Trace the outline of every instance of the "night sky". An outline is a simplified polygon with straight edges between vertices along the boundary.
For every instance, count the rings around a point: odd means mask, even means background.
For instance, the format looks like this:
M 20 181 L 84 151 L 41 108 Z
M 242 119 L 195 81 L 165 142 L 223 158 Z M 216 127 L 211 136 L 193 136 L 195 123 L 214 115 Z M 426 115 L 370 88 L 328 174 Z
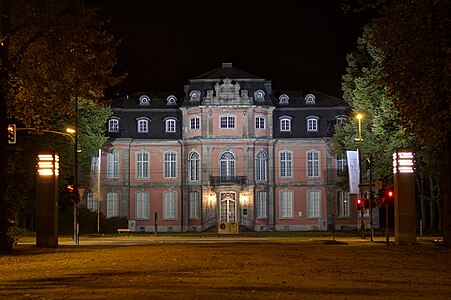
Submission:
M 187 1 L 91 0 L 103 6 L 102 15 L 112 18 L 109 29 L 114 36 L 122 41 L 119 50 L 118 72 L 127 71 L 129 75 L 123 83 L 108 92 L 111 97 L 122 96 L 140 91 L 153 92 L 175 92 L 179 97 L 183 96 L 183 86 L 188 83 L 189 78 L 197 76 L 221 66 L 222 62 L 230 62 L 235 67 L 272 81 L 273 89 L 292 90 L 316 90 L 341 98 L 341 78 L 346 66 L 346 54 L 355 49 L 356 41 L 363 24 L 363 18 L 342 12 L 339 0 L 267 1 Z

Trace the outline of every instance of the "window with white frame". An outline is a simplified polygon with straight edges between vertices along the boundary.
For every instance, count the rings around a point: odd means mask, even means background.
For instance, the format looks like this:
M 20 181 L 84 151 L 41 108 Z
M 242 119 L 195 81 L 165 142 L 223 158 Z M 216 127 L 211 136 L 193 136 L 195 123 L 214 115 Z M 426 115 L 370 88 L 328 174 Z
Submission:
M 199 181 L 200 167 L 200 161 L 199 154 L 196 152 L 191 152 L 189 156 L 189 180 L 192 181 Z
M 147 133 L 149 130 L 149 125 L 148 127 L 149 121 L 149 119 L 147 118 L 142 117 L 137 119 L 137 125 L 138 133 Z
M 149 153 L 145 152 L 138 152 L 140 153 L 136 153 L 136 178 L 141 179 L 150 177 L 149 176 Z
M 149 193 L 147 192 L 137 192 L 136 195 L 136 218 L 139 219 L 149 219 L 150 217 L 150 200 Z
M 115 217 L 119 216 L 119 193 L 115 192 L 110 192 L 106 193 L 106 198 L 107 212 L 106 217 L 108 218 Z
M 266 154 L 262 151 L 261 151 L 257 153 L 256 158 L 255 168 L 256 174 L 256 181 L 266 181 L 267 179 L 267 158 Z
M 98 205 L 97 200 L 94 193 L 90 192 L 87 195 L 87 209 L 88 209 L 92 211 L 97 211 L 97 207 Z
M 110 119 L 108 122 L 108 131 L 111 132 L 119 132 L 119 120 L 117 119 Z
M 262 116 L 257 116 L 255 120 L 255 128 L 258 130 L 262 130 L 266 128 L 265 122 L 265 118 Z
M 189 126 L 190 130 L 199 130 L 200 128 L 200 118 L 198 116 L 194 116 L 189 119 L 190 122 L 189 123 L 190 125 Z
M 285 178 L 292 177 L 293 171 L 292 157 L 292 153 L 293 152 L 289 151 L 284 150 L 286 151 L 280 151 L 279 154 L 279 177 Z
M 189 218 L 192 219 L 200 219 L 200 210 L 201 206 L 200 197 L 200 193 L 196 191 L 194 192 L 190 192 L 190 199 L 189 197 L 190 205 Z
M 235 158 L 234 154 L 228 151 L 225 152 L 220 155 L 220 176 L 223 177 L 231 177 L 235 176 Z
M 336 162 L 337 164 L 337 176 L 345 174 L 347 167 L 347 162 L 346 158 L 342 157 L 338 157 Z
M 107 163 L 106 167 L 107 167 L 106 173 L 106 177 L 109 178 L 118 178 L 119 176 L 119 153 L 115 152 L 113 153 L 108 153 L 107 156 Z
M 336 119 L 335 120 L 337 125 L 339 124 L 343 124 L 346 120 L 346 116 L 338 116 L 334 118 Z
M 235 116 L 221 116 L 220 119 L 220 129 L 235 129 Z
M 350 217 L 350 201 L 349 192 L 341 190 L 337 192 L 337 216 L 340 217 Z
M 177 156 L 175 152 L 167 152 L 165 153 L 164 154 L 164 178 L 176 178 L 176 172 Z
M 314 116 L 310 116 L 312 117 L 307 117 L 307 131 L 311 132 L 316 131 L 318 131 L 318 124 L 319 118 Z
M 280 120 L 280 131 L 285 132 L 290 132 L 291 130 L 291 118 L 287 117 L 282 117 Z
M 319 190 L 310 190 L 308 191 L 307 192 L 307 217 L 310 218 L 319 218 L 320 216 L 320 205 L 321 201 L 320 200 L 321 194 Z
M 165 131 L 171 133 L 177 132 L 176 131 L 176 120 L 172 118 L 165 120 Z
M 280 219 L 288 219 L 293 218 L 294 202 L 294 198 L 293 196 L 294 192 L 289 190 L 284 190 L 279 192 L 279 215 Z
M 320 177 L 320 152 L 318 151 L 312 150 L 307 152 L 307 177 L 311 178 L 315 178 Z
M 267 192 L 265 191 L 257 191 L 256 194 L 256 218 L 267 218 Z
M 178 219 L 177 218 L 177 193 L 174 191 L 167 191 L 163 192 L 163 219 L 170 220 Z

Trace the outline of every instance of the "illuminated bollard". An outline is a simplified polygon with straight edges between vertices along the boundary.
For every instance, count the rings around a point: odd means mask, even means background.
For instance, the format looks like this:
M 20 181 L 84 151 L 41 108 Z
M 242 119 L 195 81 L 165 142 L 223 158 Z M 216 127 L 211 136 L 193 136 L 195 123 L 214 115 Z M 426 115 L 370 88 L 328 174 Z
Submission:
M 58 247 L 58 186 L 59 164 L 59 158 L 57 154 L 53 152 L 54 153 L 44 153 L 38 155 L 38 166 L 36 196 L 36 247 Z
M 414 153 L 412 149 L 397 149 L 393 155 L 394 188 L 395 200 L 395 239 L 396 245 L 409 244 L 416 244 L 416 220 L 415 197 L 415 178 L 414 157 Z

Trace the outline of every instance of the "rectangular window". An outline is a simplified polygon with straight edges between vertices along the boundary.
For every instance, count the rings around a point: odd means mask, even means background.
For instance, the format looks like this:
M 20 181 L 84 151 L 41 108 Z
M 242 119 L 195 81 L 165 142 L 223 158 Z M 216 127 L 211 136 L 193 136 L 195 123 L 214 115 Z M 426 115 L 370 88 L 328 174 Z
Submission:
M 119 193 L 113 192 L 109 192 L 106 194 L 107 198 L 107 213 L 106 217 L 109 218 L 119 216 Z
M 145 192 L 138 192 L 136 195 L 136 218 L 139 219 L 149 219 L 150 215 L 150 204 L 149 193 Z
M 318 190 L 309 190 L 311 191 L 307 191 L 307 214 L 308 218 L 319 218 L 320 216 L 320 191 Z
M 143 178 L 148 178 L 149 176 L 149 154 L 144 152 L 142 152 L 136 154 L 136 178 L 142 179 Z
M 293 197 L 293 192 L 291 191 L 286 190 L 284 191 L 280 191 L 279 194 L 280 197 L 279 202 L 279 208 L 280 212 L 279 213 L 280 219 L 286 219 L 293 218 L 293 204 L 294 206 Z
M 164 178 L 176 178 L 176 153 L 170 152 L 164 154 Z
M 318 120 L 316 119 L 310 118 L 312 119 L 308 119 L 307 122 L 308 129 L 306 130 L 311 131 L 318 131 Z
M 320 177 L 320 164 L 319 166 L 320 160 L 320 153 L 316 151 L 310 151 L 308 152 L 307 153 L 307 177 Z
M 280 130 L 284 132 L 287 132 L 291 131 L 291 120 L 286 118 L 285 119 L 281 119 L 280 122 Z
M 119 132 L 119 121 L 116 119 L 113 119 L 109 120 L 108 125 L 109 123 L 109 132 Z
M 292 177 L 292 153 L 287 151 L 283 151 L 279 153 L 280 167 L 280 177 L 284 178 L 291 177 Z
M 342 191 L 337 191 L 337 216 L 340 217 L 350 217 L 350 205 L 349 192 L 348 192 L 341 190 Z
M 191 192 L 189 202 L 190 200 L 190 205 L 189 218 L 192 219 L 200 219 L 200 206 L 201 208 L 200 201 L 200 193 L 198 192 Z
M 235 127 L 235 116 L 223 116 L 225 117 L 220 117 L 220 128 L 223 129 L 234 129 Z
M 265 119 L 262 117 L 256 117 L 256 121 L 255 126 L 256 129 L 265 129 Z
M 108 153 L 107 156 L 107 166 L 106 177 L 109 178 L 118 178 L 119 176 L 119 153 Z
M 267 192 L 265 191 L 257 191 L 256 196 L 256 208 L 257 212 L 256 217 L 259 218 L 267 218 Z
M 148 120 L 138 120 L 138 132 L 140 133 L 144 133 L 148 132 Z
M 168 191 L 163 193 L 163 218 L 168 220 L 169 219 L 173 220 L 177 218 L 177 193 L 173 191 Z
M 347 160 L 345 158 L 341 157 L 337 158 L 337 176 L 344 175 L 347 169 Z
M 199 117 L 192 117 L 190 120 L 190 130 L 198 130 L 200 127 L 200 121 Z
M 92 193 L 88 193 L 87 198 L 87 208 L 92 211 L 97 211 L 98 204 L 97 201 L 97 194 Z

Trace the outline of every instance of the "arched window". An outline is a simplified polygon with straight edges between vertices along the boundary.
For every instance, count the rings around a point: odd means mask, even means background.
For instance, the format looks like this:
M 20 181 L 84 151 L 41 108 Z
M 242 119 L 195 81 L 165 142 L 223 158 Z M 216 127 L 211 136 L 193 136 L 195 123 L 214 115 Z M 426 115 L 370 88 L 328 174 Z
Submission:
M 147 133 L 149 130 L 149 125 L 148 127 L 149 121 L 149 119 L 145 117 L 141 117 L 137 119 L 137 129 L 138 133 Z
M 261 151 L 257 153 L 256 158 L 255 168 L 256 172 L 256 181 L 266 181 L 267 179 L 267 158 L 265 153 Z
M 177 132 L 176 131 L 176 119 L 172 118 L 169 118 L 165 120 L 165 131 L 171 133 Z
M 310 116 L 308 117 L 307 118 L 307 131 L 312 132 L 314 131 L 318 131 L 318 124 L 319 118 L 315 116 Z
M 226 151 L 220 156 L 220 176 L 223 177 L 231 177 L 235 176 L 235 157 L 232 152 Z
M 108 192 L 106 195 L 107 213 L 106 217 L 109 218 L 119 216 L 119 193 L 115 192 Z
M 150 215 L 150 202 L 149 193 L 147 192 L 137 192 L 136 195 L 136 218 L 139 219 L 149 219 Z
M 199 169 L 200 163 L 199 154 L 196 152 L 191 152 L 189 156 L 189 180 L 192 181 L 199 181 L 199 175 L 200 167 Z
M 163 219 L 168 219 L 172 220 L 177 219 L 177 192 L 173 191 L 167 191 L 163 192 Z
M 280 117 L 280 131 L 283 132 L 290 132 L 291 130 L 291 122 L 292 118 L 287 116 L 282 116 L 284 117 Z
M 119 132 L 119 120 L 117 119 L 110 119 L 108 122 L 108 131 L 111 132 Z

